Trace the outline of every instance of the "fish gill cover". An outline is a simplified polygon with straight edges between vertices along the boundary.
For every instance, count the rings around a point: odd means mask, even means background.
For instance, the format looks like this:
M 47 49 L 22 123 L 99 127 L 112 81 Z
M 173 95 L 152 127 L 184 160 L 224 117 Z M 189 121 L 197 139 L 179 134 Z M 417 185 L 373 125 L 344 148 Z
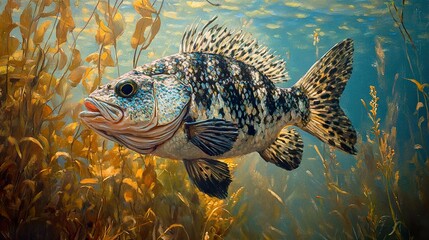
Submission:
M 426 239 L 429 234 L 429 165 L 428 152 L 429 84 L 426 78 L 429 74 L 424 54 L 429 51 L 427 22 L 429 15 L 427 3 L 423 1 L 369 1 L 271 1 L 244 3 L 235 0 L 217 1 L 104 1 L 36 0 L 28 1 L 4 0 L 0 5 L 0 239 L 259 239 L 333 238 L 348 239 Z M 304 146 L 303 161 L 298 169 L 288 172 L 267 164 L 256 154 L 225 160 L 234 176 L 227 198 L 222 200 L 210 197 L 198 191 L 188 179 L 185 168 L 180 162 L 139 154 L 107 140 L 84 126 L 77 117 L 83 107 L 83 98 L 102 84 L 141 64 L 177 52 L 184 29 L 198 18 L 207 23 L 209 15 L 218 15 L 225 25 L 243 29 L 278 53 L 287 63 L 292 84 L 333 44 L 345 38 L 354 38 L 356 51 L 353 75 L 340 103 L 358 131 L 357 156 L 350 157 L 327 146 L 303 132 Z

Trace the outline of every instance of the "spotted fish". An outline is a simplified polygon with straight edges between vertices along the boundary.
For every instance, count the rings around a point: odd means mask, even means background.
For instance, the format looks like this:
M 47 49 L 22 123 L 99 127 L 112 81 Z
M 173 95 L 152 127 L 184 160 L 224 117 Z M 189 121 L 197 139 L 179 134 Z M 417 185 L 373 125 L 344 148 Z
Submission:
M 94 91 L 84 101 L 87 110 L 80 113 L 80 117 L 85 124 L 101 135 L 142 154 L 151 154 L 166 158 L 183 160 L 186 169 L 192 182 L 204 193 L 219 198 L 226 198 L 231 176 L 227 164 L 218 159 L 234 157 L 256 152 L 265 160 L 287 170 L 292 170 L 298 167 L 301 161 L 303 150 L 303 142 L 299 133 L 289 126 L 294 125 L 310 133 L 326 143 L 348 153 L 355 154 L 356 133 L 350 121 L 339 106 L 339 99 L 352 72 L 353 43 L 351 39 L 347 39 L 337 44 L 315 63 L 305 75 L 291 88 L 280 88 L 274 84 L 289 79 L 283 60 L 272 54 L 268 48 L 261 45 L 248 34 L 240 30 L 231 30 L 215 23 L 213 19 L 202 27 L 197 24 L 187 29 L 183 36 L 179 53 L 136 68 Z

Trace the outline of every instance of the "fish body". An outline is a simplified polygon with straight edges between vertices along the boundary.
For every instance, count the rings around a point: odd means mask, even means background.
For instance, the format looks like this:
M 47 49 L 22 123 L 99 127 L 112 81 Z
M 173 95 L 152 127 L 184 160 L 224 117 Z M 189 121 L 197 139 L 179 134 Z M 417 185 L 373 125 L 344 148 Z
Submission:
M 160 59 L 132 70 L 90 94 L 84 103 L 88 110 L 80 114 L 81 119 L 91 128 L 103 136 L 143 154 L 151 154 L 162 157 L 183 160 L 186 168 L 191 179 L 200 190 L 211 196 L 225 198 L 231 179 L 228 166 L 217 159 L 240 156 L 257 151 L 263 159 L 287 170 L 297 169 L 301 161 L 303 148 L 302 140 L 298 132 L 288 126 L 297 126 L 309 132 L 325 142 L 349 153 L 355 153 L 356 134 L 349 120 L 339 106 L 339 98 L 351 73 L 352 65 L 353 42 L 348 38 L 335 46 L 310 68 L 308 72 L 292 88 L 278 88 L 275 82 L 288 80 L 284 61 L 269 53 L 267 48 L 259 45 L 255 40 L 240 31 L 231 31 L 226 28 L 212 25 L 213 19 L 198 32 L 198 27 L 194 27 L 185 32 L 182 42 L 180 53 Z
M 211 156 L 200 149 L 188 139 L 186 132 L 185 125 L 181 126 L 171 140 L 157 147 L 152 154 L 163 157 L 178 159 L 211 158 L 215 159 L 240 156 L 253 152 L 265 150 L 276 138 L 278 134 L 285 125 L 298 123 L 308 116 L 308 101 L 299 89 L 284 89 L 278 88 L 268 78 L 253 67 L 231 58 L 216 54 L 198 53 L 199 52 L 173 55 L 143 66 L 134 70 L 145 76 L 155 76 L 159 74 L 167 74 L 175 78 L 189 88 L 191 95 L 186 121 L 197 122 L 213 119 L 222 119 L 237 125 L 238 135 L 231 150 L 219 155 Z

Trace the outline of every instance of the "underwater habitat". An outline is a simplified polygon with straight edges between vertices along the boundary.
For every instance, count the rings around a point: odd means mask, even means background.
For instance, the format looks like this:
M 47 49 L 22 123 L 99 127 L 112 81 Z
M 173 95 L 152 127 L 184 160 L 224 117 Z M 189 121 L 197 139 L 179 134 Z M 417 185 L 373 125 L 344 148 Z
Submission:
M 186 239 L 429 239 L 429 3 L 424 0 L 143 0 L 0 0 L 0 239 Z M 276 83 L 277 87 L 288 88 L 294 86 L 328 50 L 345 39 L 352 39 L 354 44 L 352 71 L 339 103 L 356 131 L 355 140 L 343 139 L 354 143 L 356 153 L 332 147 L 298 126 L 290 126 L 302 136 L 303 154 L 298 168 L 289 171 L 268 162 L 258 152 L 220 159 L 229 169 L 232 179 L 225 197 L 214 197 L 204 193 L 193 183 L 182 160 L 159 157 L 154 154 L 143 154 L 102 136 L 84 123 L 78 114 L 93 106 L 84 101 L 90 94 L 135 68 L 181 51 L 183 33 L 199 23 L 200 29 L 217 15 L 216 24 L 232 30 L 242 31 L 285 61 L 289 80 Z M 176 104 L 178 99 L 166 99 L 167 103 Z

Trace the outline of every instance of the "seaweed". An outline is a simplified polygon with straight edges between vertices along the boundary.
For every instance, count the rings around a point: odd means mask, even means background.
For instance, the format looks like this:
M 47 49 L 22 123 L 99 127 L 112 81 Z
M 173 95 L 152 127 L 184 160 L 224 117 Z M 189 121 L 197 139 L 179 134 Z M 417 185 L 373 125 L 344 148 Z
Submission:
M 73 100 L 73 92 L 80 87 L 88 94 L 99 86 L 106 69 L 118 66 L 117 42 L 126 27 L 120 11 L 121 1 L 97 1 L 82 28 L 77 29 L 69 0 L 59 1 L 40 0 L 27 2 L 23 7 L 17 1 L 8 0 L 1 15 L 1 69 L 0 80 L 1 90 L 0 179 L 0 235 L 6 239 L 108 239 L 184 238 L 191 239 L 226 235 L 233 218 L 227 209 L 231 204 L 209 198 L 198 193 L 185 177 L 185 172 L 178 163 L 164 164 L 165 160 L 137 154 L 105 140 L 81 125 L 77 116 L 82 108 L 82 102 Z M 141 47 L 132 64 L 137 64 L 141 51 L 147 48 L 157 34 L 161 23 L 159 14 L 162 2 L 157 11 L 149 1 L 135 1 L 134 5 L 137 12 L 148 19 L 155 13 L 155 19 L 137 25 L 136 34 L 144 36 L 144 29 L 150 29 L 149 36 L 130 43 L 134 48 Z M 99 50 L 83 58 L 76 44 L 79 37 L 94 23 L 97 27 L 94 37 Z M 21 10 L 18 23 L 13 16 L 14 10 Z M 239 200 L 239 194 L 234 194 L 228 199 L 232 202 Z M 19 26 L 20 38 L 12 35 Z M 173 177 L 178 183 L 171 183 Z

